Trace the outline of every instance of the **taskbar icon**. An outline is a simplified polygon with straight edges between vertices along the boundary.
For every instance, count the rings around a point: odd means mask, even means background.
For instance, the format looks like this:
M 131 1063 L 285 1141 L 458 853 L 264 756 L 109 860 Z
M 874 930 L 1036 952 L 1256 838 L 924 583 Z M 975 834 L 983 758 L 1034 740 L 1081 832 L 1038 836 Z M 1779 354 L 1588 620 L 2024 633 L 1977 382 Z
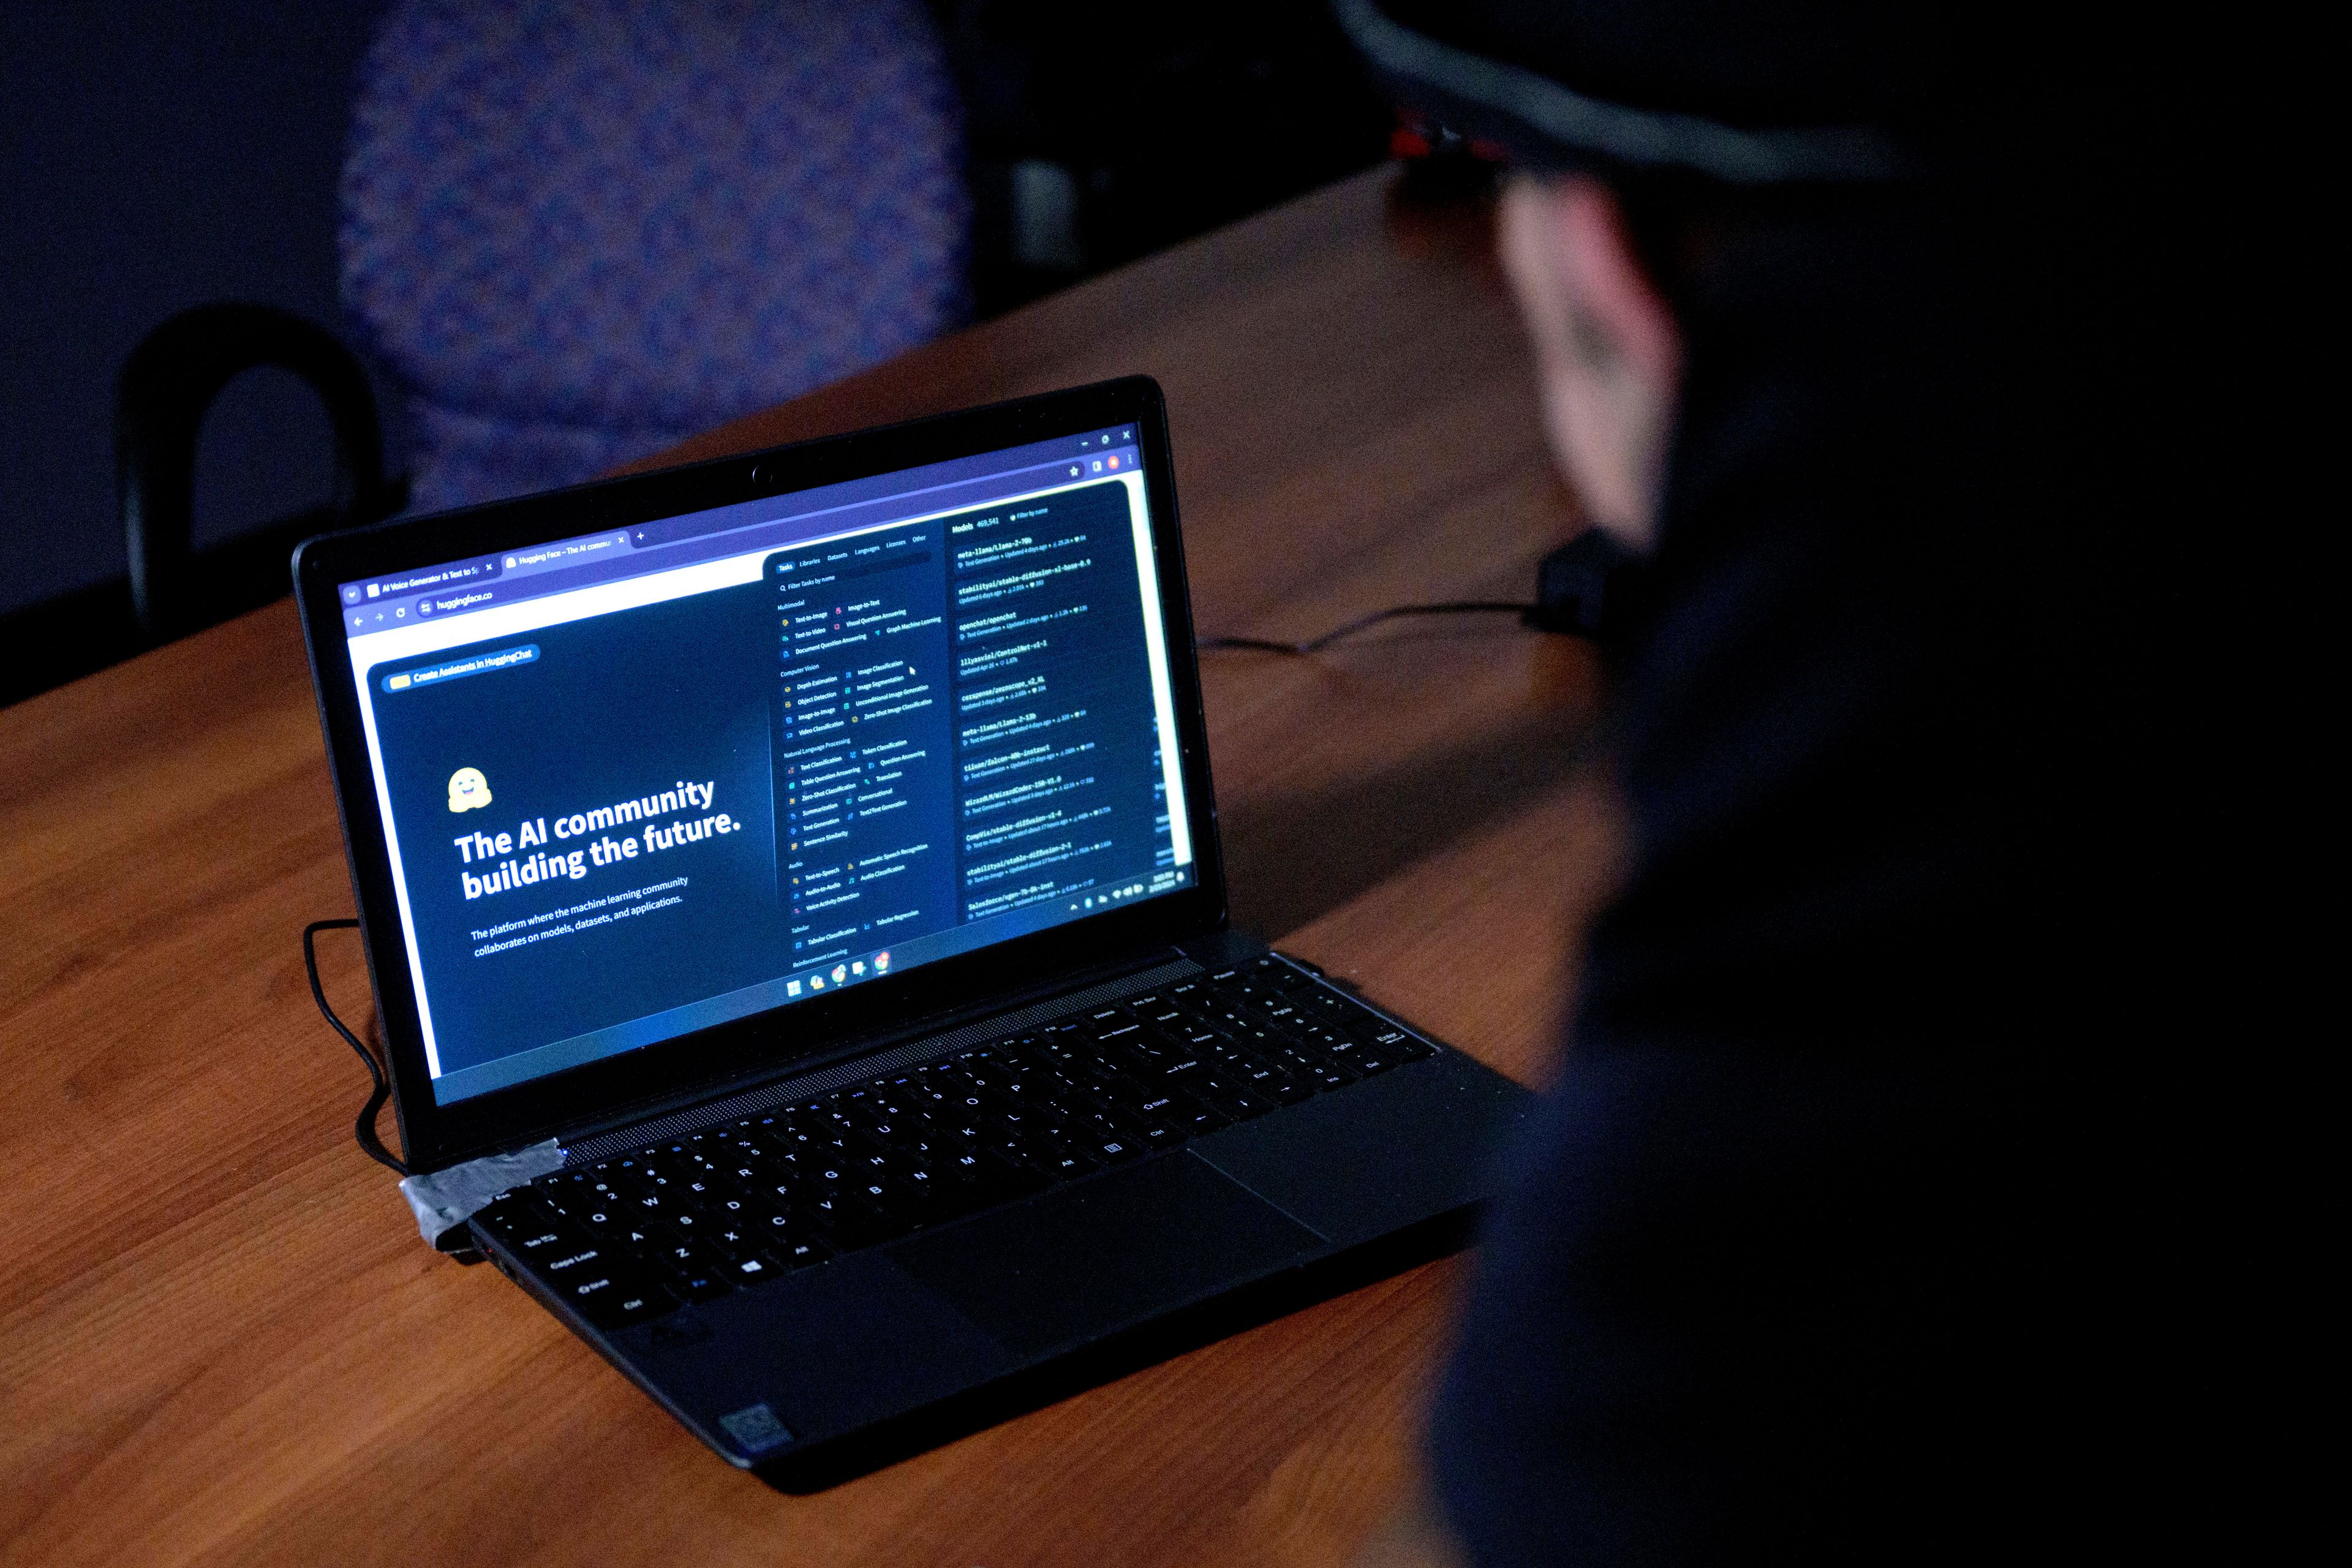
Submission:
M 805 991 L 812 994 L 842 988 L 861 980 L 888 973 L 893 958 L 887 949 L 864 958 L 845 960 L 835 963 L 830 969 L 785 981 L 787 998 L 799 997 Z

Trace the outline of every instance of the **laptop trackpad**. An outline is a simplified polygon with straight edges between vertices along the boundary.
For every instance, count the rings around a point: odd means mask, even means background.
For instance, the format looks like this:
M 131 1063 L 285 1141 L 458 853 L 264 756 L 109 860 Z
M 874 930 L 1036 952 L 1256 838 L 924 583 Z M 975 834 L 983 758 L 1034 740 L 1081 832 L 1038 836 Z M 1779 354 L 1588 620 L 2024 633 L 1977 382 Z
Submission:
M 1321 1237 L 1187 1152 L 1117 1171 L 935 1234 L 919 1236 L 888 1249 L 892 1259 L 1022 1359 L 1077 1344 L 1265 1274 L 1321 1247 Z

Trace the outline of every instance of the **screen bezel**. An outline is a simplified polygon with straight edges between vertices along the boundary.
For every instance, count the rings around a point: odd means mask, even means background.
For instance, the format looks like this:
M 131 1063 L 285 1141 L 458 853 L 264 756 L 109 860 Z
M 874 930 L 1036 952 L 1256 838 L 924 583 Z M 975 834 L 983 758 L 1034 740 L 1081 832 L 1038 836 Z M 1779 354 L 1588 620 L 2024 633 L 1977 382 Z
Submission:
M 425 1171 L 526 1141 L 782 1074 L 899 1025 L 1218 931 L 1226 923 L 1224 884 L 1163 398 L 1155 381 L 1139 376 L 312 539 L 294 552 L 295 581 L 407 1163 Z M 338 595 L 338 584 L 849 480 L 1121 424 L 1137 426 L 1196 872 L 1193 886 L 767 1012 L 450 1104 L 436 1103 Z

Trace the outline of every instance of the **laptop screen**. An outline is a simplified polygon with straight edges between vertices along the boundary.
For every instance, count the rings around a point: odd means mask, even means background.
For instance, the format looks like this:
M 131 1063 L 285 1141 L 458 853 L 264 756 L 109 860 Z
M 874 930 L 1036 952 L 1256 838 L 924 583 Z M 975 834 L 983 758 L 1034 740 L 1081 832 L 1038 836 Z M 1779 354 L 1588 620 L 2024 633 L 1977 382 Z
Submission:
M 1161 605 L 1134 428 L 1121 426 L 337 585 L 435 1097 L 445 1105 L 1190 886 L 1194 874 Z

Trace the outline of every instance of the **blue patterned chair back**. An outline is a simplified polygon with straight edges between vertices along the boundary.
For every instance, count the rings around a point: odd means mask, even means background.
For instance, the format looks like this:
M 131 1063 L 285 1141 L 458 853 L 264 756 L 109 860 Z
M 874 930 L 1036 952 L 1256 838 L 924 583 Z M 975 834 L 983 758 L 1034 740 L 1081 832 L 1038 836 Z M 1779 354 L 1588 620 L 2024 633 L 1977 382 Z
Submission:
M 962 184 L 959 110 L 938 36 L 921 0 L 401 0 L 376 36 L 363 68 L 341 186 L 341 263 L 344 302 L 363 342 L 407 389 L 413 423 L 414 506 L 425 510 L 578 481 L 719 422 L 787 398 L 930 339 L 963 319 L 969 202 Z

